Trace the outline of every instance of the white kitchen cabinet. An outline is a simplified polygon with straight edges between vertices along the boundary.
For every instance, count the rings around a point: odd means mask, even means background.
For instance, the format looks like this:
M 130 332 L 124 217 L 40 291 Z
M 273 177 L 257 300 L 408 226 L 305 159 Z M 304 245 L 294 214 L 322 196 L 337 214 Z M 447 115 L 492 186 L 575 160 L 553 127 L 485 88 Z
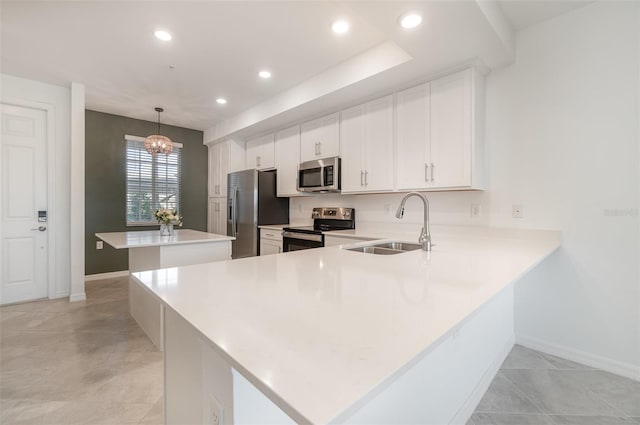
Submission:
M 282 238 L 281 231 L 272 229 L 266 229 L 262 228 L 264 229 L 260 229 L 260 256 L 274 254 L 282 253 L 283 249 L 283 243 Z
M 352 193 L 390 191 L 394 189 L 393 102 L 393 96 L 390 95 L 346 110 L 341 112 L 340 133 L 340 155 L 342 159 L 342 193 Z
M 301 162 L 331 157 L 339 156 L 340 152 L 339 121 L 339 113 L 335 113 L 315 120 L 301 124 L 301 137 L 300 152 Z
M 274 169 L 275 167 L 275 154 L 274 133 L 247 140 L 246 145 L 246 161 L 247 167 L 259 170 Z
M 300 127 L 299 125 L 282 130 L 276 133 L 275 142 L 275 166 L 277 170 L 277 196 L 284 197 L 298 196 L 302 194 L 297 189 L 297 172 L 300 161 Z
M 482 80 L 475 70 L 468 69 L 398 93 L 396 111 L 396 177 L 398 190 L 433 189 L 482 189 L 484 184 L 483 168 L 483 126 Z
M 209 180 L 208 185 L 208 191 L 209 197 L 227 197 L 227 173 L 241 170 L 245 168 L 245 152 L 244 145 L 232 140 L 227 140 L 217 144 L 208 145 L 208 158 L 209 162 L 208 173 Z
M 227 198 L 209 198 L 208 213 L 208 232 L 211 233 L 223 235 L 227 235 L 226 220 L 226 216 Z

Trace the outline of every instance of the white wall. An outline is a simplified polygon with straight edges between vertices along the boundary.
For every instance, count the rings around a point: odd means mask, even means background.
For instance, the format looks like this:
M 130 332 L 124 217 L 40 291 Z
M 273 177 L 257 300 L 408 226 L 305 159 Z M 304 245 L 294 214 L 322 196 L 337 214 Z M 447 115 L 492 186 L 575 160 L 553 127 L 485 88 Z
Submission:
M 85 113 L 85 90 L 84 85 L 77 83 L 72 83 L 71 88 L 71 147 L 70 212 L 70 281 L 70 301 L 81 301 L 86 299 L 85 288 L 85 237 Z
M 517 35 L 517 60 L 514 65 L 493 74 L 487 81 L 487 135 L 492 147 L 491 188 L 491 225 L 510 225 L 510 203 L 519 202 L 526 206 L 522 226 L 558 228 L 563 231 L 563 249 L 521 284 L 516 293 L 516 332 L 521 341 L 559 351 L 572 351 L 575 358 L 616 367 L 640 377 L 640 295 L 638 265 L 639 121 L 639 26 L 640 3 L 606 2 L 593 4 L 523 31 Z
M 70 141 L 70 122 L 71 96 L 70 89 L 2 74 L 0 77 L 0 101 L 18 101 L 33 102 L 50 105 L 54 107 L 55 151 L 48 153 L 55 155 L 55 179 L 54 184 L 55 198 L 55 209 L 50 215 L 50 230 L 55 233 L 55 247 L 49 250 L 50 255 L 54 255 L 55 273 L 53 297 L 65 297 L 69 295 L 70 287 Z
M 433 223 L 558 229 L 563 232 L 563 248 L 520 283 L 516 292 L 516 336 L 522 343 L 624 374 L 640 377 L 640 298 L 638 205 L 639 201 L 640 31 L 640 7 L 638 3 L 607 2 L 593 4 L 527 29 L 517 34 L 517 59 L 514 65 L 492 72 L 487 78 L 487 144 L 490 160 L 489 191 L 429 193 Z M 349 196 L 325 195 L 291 199 L 291 221 L 310 221 L 310 209 L 315 206 L 344 206 L 357 208 L 358 221 L 395 222 L 394 212 L 403 194 Z M 418 223 L 422 220 L 421 204 L 413 200 L 408 203 L 404 221 Z M 524 204 L 524 219 L 511 219 L 512 204 Z M 470 218 L 470 203 L 482 204 L 482 217 Z

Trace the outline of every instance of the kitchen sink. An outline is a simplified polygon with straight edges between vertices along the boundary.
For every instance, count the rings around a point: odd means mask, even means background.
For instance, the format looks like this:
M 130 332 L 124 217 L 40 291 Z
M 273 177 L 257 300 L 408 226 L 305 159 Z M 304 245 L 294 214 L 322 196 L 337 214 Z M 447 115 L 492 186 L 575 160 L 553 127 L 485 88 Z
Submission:
M 421 245 L 412 243 L 400 242 L 386 242 L 382 243 L 378 243 L 369 245 L 346 248 L 342 248 L 347 250 L 371 254 L 384 255 L 392 255 L 415 250 L 421 249 Z

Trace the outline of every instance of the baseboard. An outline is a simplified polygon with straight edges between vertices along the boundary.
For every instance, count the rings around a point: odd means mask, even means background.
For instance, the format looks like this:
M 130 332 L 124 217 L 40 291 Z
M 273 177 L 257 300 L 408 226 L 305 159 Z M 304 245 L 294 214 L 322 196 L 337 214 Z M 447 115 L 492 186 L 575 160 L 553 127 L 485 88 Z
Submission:
M 87 275 L 84 276 L 85 282 L 92 281 L 107 279 L 114 278 L 125 277 L 129 276 L 129 270 L 124 270 L 122 271 L 110 272 Z
M 618 361 L 560 345 L 551 343 L 532 337 L 524 335 L 518 335 L 516 338 L 516 343 L 525 347 L 569 360 L 589 366 L 600 369 L 635 380 L 640 381 L 640 366 Z
M 82 301 L 86 300 L 86 295 L 83 291 L 82 293 L 71 294 L 69 297 L 69 301 L 72 302 Z
M 499 355 L 485 372 L 480 381 L 458 411 L 450 423 L 451 425 L 466 424 L 489 387 L 499 370 L 502 364 L 512 349 L 514 345 L 515 338 L 513 336 L 504 346 Z

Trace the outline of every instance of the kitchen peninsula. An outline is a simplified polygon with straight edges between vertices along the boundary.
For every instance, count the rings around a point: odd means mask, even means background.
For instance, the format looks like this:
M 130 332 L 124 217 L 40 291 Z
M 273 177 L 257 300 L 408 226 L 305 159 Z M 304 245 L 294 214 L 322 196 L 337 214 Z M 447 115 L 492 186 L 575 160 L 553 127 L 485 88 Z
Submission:
M 344 245 L 217 263 L 201 264 L 132 275 L 165 305 L 165 424 L 209 423 L 212 412 L 223 415 L 223 423 L 464 423 L 513 345 L 513 284 L 560 246 L 560 233 L 550 231 L 432 226 L 434 245 L 432 252 L 417 250 L 387 257 L 345 250 Z
M 236 238 L 227 236 L 186 229 L 176 230 L 172 236 L 161 236 L 158 230 L 102 233 L 94 234 L 100 239 L 117 249 L 128 249 L 130 273 L 194 264 L 219 261 L 231 259 L 231 241 Z M 158 348 L 162 350 L 162 320 L 163 308 L 161 304 L 135 281 L 131 281 L 129 287 L 130 313 Z

